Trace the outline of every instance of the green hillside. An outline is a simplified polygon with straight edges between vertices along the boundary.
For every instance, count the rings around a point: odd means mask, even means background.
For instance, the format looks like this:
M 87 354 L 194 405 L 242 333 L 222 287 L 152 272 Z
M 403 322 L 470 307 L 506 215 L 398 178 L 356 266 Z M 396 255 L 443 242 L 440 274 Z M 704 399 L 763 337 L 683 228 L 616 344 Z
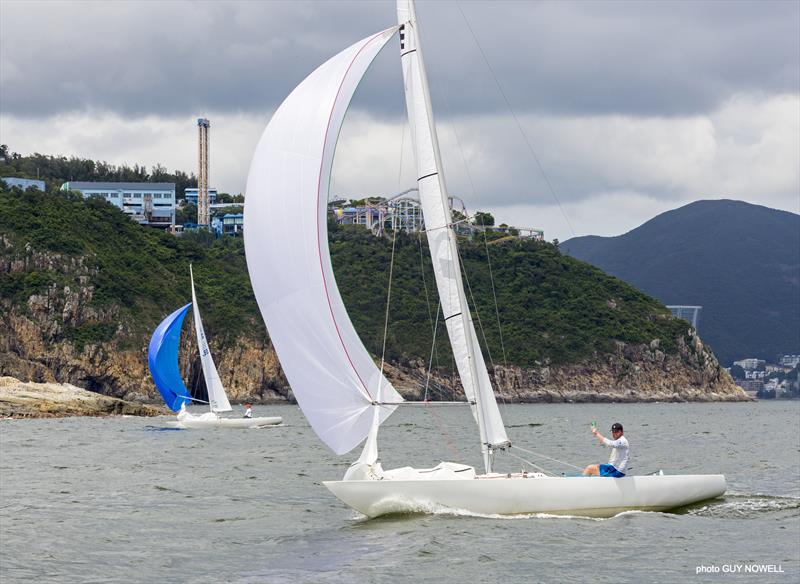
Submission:
M 0 191 L 0 233 L 8 242 L 0 248 L 0 260 L 17 258 L 29 244 L 33 249 L 84 260 L 94 292 L 92 303 L 100 307 L 114 305 L 133 332 L 122 342 L 145 345 L 152 330 L 163 316 L 190 300 L 188 266 L 192 262 L 208 335 L 225 344 L 241 335 L 264 337 L 266 333 L 249 284 L 242 240 L 229 238 L 214 240 L 206 234 L 189 234 L 179 237 L 137 225 L 116 208 L 100 199 L 85 200 L 71 193 L 12 189 Z M 687 330 L 684 322 L 671 317 L 659 302 L 584 262 L 563 255 L 550 243 L 513 240 L 486 247 L 483 241 L 462 241 L 461 252 L 476 309 L 475 319 L 484 325 L 477 330 L 496 364 L 504 361 L 487 260 L 490 251 L 507 363 L 525 367 L 548 360 L 554 364 L 572 362 L 610 350 L 614 340 L 641 344 L 660 338 L 662 351 L 673 352 L 676 339 Z M 392 240 L 374 237 L 359 227 L 331 227 L 330 242 L 337 282 L 353 322 L 371 353 L 380 355 Z M 429 358 L 437 298 L 425 237 L 398 234 L 386 357 L 395 362 Z M 75 285 L 75 274 L 32 267 L 0 274 L 0 301 L 23 306 L 32 294 L 44 294 L 51 285 Z M 117 322 L 87 322 L 65 333 L 80 342 L 104 342 L 115 336 Z M 451 369 L 451 361 L 444 327 L 440 321 L 436 357 L 441 368 Z
M 35 250 L 53 252 L 71 257 L 83 257 L 90 270 L 93 289 L 92 305 L 117 305 L 137 337 L 146 338 L 163 316 L 190 301 L 189 264 L 193 264 L 199 300 L 203 306 L 209 328 L 231 340 L 244 330 L 264 334 L 264 330 L 249 283 L 241 241 L 228 238 L 213 241 L 208 234 L 189 234 L 180 238 L 152 228 L 144 228 L 131 220 L 119 209 L 99 198 L 83 199 L 80 195 L 56 191 L 46 194 L 34 189 L 23 191 L 17 188 L 0 190 L 0 234 L 4 234 L 12 241 L 12 248 L 0 249 L 2 255 L 16 254 L 29 243 Z M 31 294 L 43 294 L 51 284 L 75 286 L 75 273 L 31 269 L 2 275 L 0 282 L 0 298 L 23 305 Z M 77 340 L 101 342 L 109 340 L 115 329 L 114 323 L 87 323 L 72 333 Z

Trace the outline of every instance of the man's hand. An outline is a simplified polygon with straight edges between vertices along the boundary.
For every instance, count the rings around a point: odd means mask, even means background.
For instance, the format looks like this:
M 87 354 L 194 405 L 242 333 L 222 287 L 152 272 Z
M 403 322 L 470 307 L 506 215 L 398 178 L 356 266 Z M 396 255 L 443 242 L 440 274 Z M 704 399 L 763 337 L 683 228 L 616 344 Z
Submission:
M 599 433 L 596 427 L 593 426 L 591 430 L 593 435 L 596 436 L 599 434 Z

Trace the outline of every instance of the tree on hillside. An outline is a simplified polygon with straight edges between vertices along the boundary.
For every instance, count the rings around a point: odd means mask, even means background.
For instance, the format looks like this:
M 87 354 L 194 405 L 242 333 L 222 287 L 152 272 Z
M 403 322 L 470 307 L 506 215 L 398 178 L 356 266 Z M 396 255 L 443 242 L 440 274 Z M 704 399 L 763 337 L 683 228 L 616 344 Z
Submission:
M 488 212 L 479 211 L 475 213 L 472 223 L 477 226 L 485 226 L 487 227 L 494 226 L 495 220 L 492 214 Z
M 731 376 L 735 379 L 742 380 L 746 378 L 744 369 L 738 365 L 731 365 L 730 372 Z
M 217 203 L 234 204 L 244 204 L 244 196 L 240 194 L 236 195 L 231 195 L 227 193 L 218 193 L 216 198 Z
M 177 208 L 176 211 L 175 220 L 176 224 L 195 223 L 197 222 L 197 205 L 190 203 L 188 203 L 182 207 Z
M 176 170 L 170 174 L 163 165 L 156 164 L 149 173 L 144 165 L 134 164 L 132 167 L 126 164 L 116 166 L 107 162 L 75 157 L 53 156 L 36 153 L 25 156 L 10 151 L 7 145 L 3 145 L 5 161 L 0 160 L 0 176 L 18 176 L 31 179 L 40 179 L 46 182 L 48 189 L 58 189 L 63 182 L 72 181 L 142 182 L 174 182 L 176 186 L 176 198 L 183 198 L 185 187 L 197 185 L 195 175 Z

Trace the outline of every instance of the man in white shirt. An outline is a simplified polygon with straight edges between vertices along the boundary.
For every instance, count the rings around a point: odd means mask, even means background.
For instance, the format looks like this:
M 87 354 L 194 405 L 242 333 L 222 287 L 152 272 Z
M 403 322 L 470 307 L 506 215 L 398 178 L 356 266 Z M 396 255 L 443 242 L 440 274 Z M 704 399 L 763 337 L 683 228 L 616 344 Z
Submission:
M 625 476 L 625 470 L 627 469 L 629 458 L 629 445 L 627 440 L 623 434 L 623 426 L 619 423 L 614 423 L 611 428 L 613 440 L 608 439 L 602 436 L 597 430 L 595 426 L 592 426 L 592 433 L 601 443 L 612 448 L 612 452 L 608 464 L 590 465 L 585 468 L 582 474 L 595 476 L 621 478 Z
M 246 418 L 251 418 L 253 417 L 252 410 L 252 404 L 248 402 L 247 401 L 244 405 L 246 409 L 243 417 Z

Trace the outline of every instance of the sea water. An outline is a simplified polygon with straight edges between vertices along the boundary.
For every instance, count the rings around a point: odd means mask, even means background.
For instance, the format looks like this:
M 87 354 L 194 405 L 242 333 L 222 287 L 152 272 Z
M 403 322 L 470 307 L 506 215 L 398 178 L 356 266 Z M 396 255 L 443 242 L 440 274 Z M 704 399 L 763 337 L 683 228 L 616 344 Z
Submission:
M 511 518 L 479 516 L 442 509 L 433 514 L 407 514 L 369 520 L 335 499 L 320 482 L 341 477 L 358 452 L 337 458 L 317 438 L 296 406 L 255 407 L 254 415 L 281 415 L 283 426 L 254 430 L 178 430 L 168 427 L 169 418 L 122 417 L 0 421 L 0 582 L 229 582 L 233 583 L 446 582 L 682 582 L 687 581 L 798 582 L 800 573 L 800 402 L 778 401 L 740 404 L 586 404 L 500 405 L 512 441 L 521 447 L 578 466 L 607 461 L 609 453 L 590 434 L 591 420 L 606 434 L 613 422 L 621 421 L 631 445 L 632 473 L 725 473 L 729 485 L 726 497 L 672 513 L 628 512 L 606 520 L 538 515 Z M 427 467 L 446 459 L 480 466 L 477 428 L 465 407 L 402 407 L 381 427 L 379 446 L 384 468 L 408 465 Z M 519 471 L 525 463 L 502 452 L 496 459 L 497 471 Z M 519 450 L 518 454 L 556 473 L 576 471 Z

